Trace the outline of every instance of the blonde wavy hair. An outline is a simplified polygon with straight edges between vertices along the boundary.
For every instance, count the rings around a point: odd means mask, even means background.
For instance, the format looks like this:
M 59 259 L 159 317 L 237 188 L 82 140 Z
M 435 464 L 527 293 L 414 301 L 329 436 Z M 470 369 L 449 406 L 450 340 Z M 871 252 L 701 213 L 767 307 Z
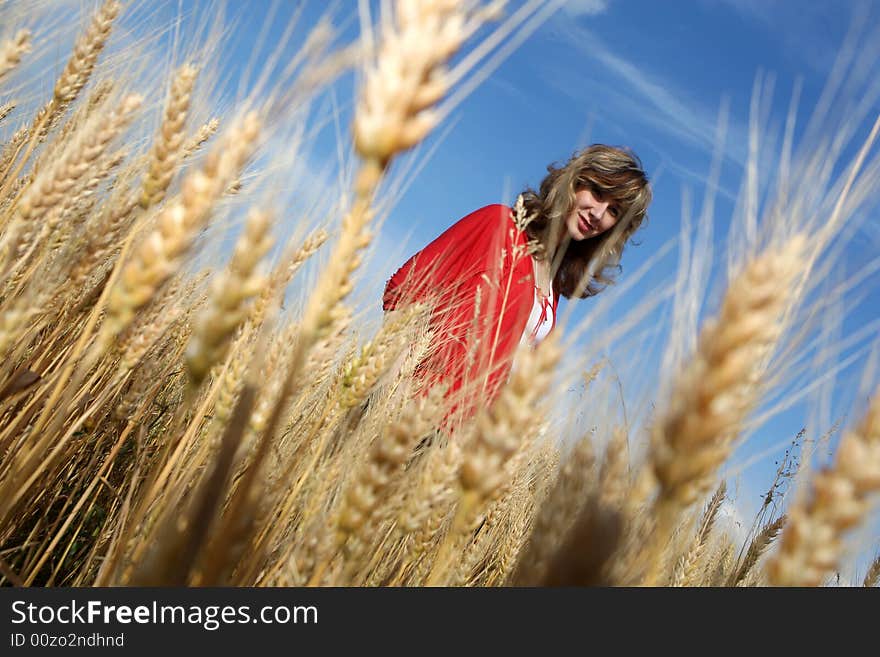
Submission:
M 548 165 L 548 175 L 542 180 L 538 192 L 528 188 L 521 193 L 527 219 L 524 229 L 534 245 L 537 259 L 550 259 L 554 290 L 567 298 L 585 298 L 597 294 L 613 281 L 620 269 L 620 260 L 625 245 L 646 218 L 653 193 L 639 159 L 630 149 L 594 144 L 576 153 L 562 166 Z M 598 236 L 575 242 L 562 227 L 576 204 L 576 193 L 584 188 L 601 198 L 617 204 L 620 212 L 618 221 L 613 228 Z

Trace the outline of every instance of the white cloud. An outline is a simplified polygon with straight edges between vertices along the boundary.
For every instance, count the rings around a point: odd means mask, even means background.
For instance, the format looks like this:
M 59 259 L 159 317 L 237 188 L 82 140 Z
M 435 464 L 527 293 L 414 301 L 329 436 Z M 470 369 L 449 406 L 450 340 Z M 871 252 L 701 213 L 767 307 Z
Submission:
M 608 0 L 568 0 L 563 7 L 563 10 L 573 16 L 592 15 L 603 13 L 608 10 Z
M 710 107 L 675 85 L 672 80 L 649 73 L 642 64 L 632 61 L 613 51 L 593 32 L 581 26 L 568 22 L 556 21 L 556 27 L 564 38 L 583 55 L 594 60 L 601 65 L 601 70 L 614 78 L 620 87 L 616 90 L 605 90 L 605 98 L 614 101 L 619 110 L 630 112 L 638 119 L 649 124 L 665 133 L 686 141 L 704 151 L 711 152 L 714 144 L 718 118 L 717 104 Z M 747 160 L 747 128 L 732 116 L 728 123 L 728 146 L 725 150 L 725 157 L 741 165 Z M 571 82 L 571 76 L 576 75 L 578 71 L 567 71 L 569 81 L 560 88 L 569 90 L 573 94 L 581 94 L 580 85 Z

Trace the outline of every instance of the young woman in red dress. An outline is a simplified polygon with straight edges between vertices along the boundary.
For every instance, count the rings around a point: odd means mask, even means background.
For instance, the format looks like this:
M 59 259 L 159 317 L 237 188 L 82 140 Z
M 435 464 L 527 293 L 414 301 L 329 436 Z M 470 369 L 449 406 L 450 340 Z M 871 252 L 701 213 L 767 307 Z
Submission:
M 447 396 L 452 405 L 446 420 L 466 398 L 463 417 L 469 416 L 479 405 L 491 403 L 507 378 L 517 346 L 524 341 L 534 346 L 554 329 L 559 298 L 585 298 L 596 294 L 611 282 L 626 243 L 642 223 L 651 200 L 651 188 L 638 158 L 630 150 L 597 144 L 578 152 L 562 167 L 551 166 L 537 191 L 527 189 L 522 195 L 524 211 L 518 220 L 511 208 L 500 204 L 485 206 L 461 219 L 412 257 L 388 280 L 383 297 L 383 309 L 388 312 L 414 300 L 432 303 L 430 323 L 437 341 L 416 369 L 415 376 L 430 385 L 444 381 L 449 384 Z

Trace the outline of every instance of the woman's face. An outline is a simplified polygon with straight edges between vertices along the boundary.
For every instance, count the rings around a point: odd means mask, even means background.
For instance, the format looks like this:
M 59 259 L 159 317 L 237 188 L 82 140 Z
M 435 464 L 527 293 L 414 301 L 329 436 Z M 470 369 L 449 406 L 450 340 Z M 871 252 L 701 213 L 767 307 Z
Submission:
M 571 240 L 579 241 L 595 237 L 614 227 L 618 220 L 620 213 L 620 208 L 614 203 L 595 195 L 588 188 L 577 191 L 575 206 L 566 220 L 566 227 Z

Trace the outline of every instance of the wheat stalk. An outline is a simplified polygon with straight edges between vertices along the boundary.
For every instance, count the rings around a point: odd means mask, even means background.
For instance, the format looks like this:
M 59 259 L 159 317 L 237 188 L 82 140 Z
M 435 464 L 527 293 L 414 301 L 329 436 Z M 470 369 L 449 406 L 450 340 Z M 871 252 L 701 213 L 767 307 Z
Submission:
M 363 161 L 355 178 L 353 205 L 343 218 L 341 235 L 331 252 L 328 263 L 321 271 L 304 309 L 285 380 L 267 425 L 267 432 L 272 433 L 297 385 L 307 358 L 314 345 L 335 332 L 336 328 L 350 314 L 343 303 L 352 289 L 352 275 L 361 263 L 361 253 L 372 241 L 371 227 L 373 195 L 393 157 L 425 137 L 435 123 L 425 111 L 441 98 L 448 86 L 437 78 L 445 61 L 458 49 L 464 39 L 463 20 L 468 12 L 460 1 L 415 3 L 397 2 L 394 18 L 383 35 L 381 47 L 375 59 L 370 55 L 364 82 L 357 102 L 353 129 L 355 150 Z M 325 432 L 309 463 L 318 457 L 329 434 Z M 321 572 L 328 562 L 324 561 L 312 578 L 320 582 Z
M 383 37 L 378 54 L 368 65 L 356 108 L 353 129 L 354 147 L 363 162 L 355 181 L 355 201 L 343 220 L 341 237 L 334 247 L 327 265 L 322 271 L 304 311 L 298 345 L 293 357 L 293 373 L 298 372 L 307 350 L 330 331 L 336 318 L 336 306 L 342 303 L 352 288 L 351 277 L 361 261 L 360 253 L 373 241 L 368 225 L 372 217 L 371 203 L 372 195 L 394 156 L 421 141 L 434 126 L 435 121 L 428 111 L 446 92 L 448 87 L 442 79 L 443 63 L 458 50 L 466 34 L 462 30 L 467 12 L 462 1 L 442 2 L 431 0 L 417 5 L 402 1 L 396 2 L 393 20 Z

